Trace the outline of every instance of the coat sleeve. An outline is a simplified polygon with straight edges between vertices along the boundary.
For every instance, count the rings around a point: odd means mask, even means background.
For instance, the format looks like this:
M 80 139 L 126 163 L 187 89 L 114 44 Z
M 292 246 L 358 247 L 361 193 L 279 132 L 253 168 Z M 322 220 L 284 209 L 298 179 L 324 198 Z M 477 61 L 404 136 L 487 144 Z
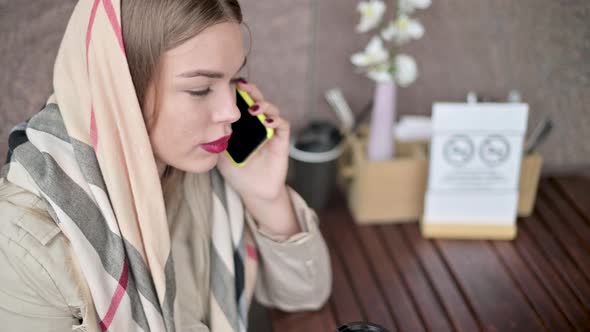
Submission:
M 56 226 L 49 221 L 21 209 L 6 201 L 0 201 L 0 321 L 2 325 L 1 330 L 14 331 L 43 331 L 56 332 L 76 330 L 81 318 L 79 301 L 74 294 L 63 290 L 73 288 L 67 285 L 69 278 L 65 277 L 65 269 L 66 257 L 63 252 L 67 247 L 65 239 L 61 234 Z
M 332 276 L 329 254 L 324 240 L 318 227 L 318 219 L 316 214 L 295 191 L 289 188 L 289 193 L 294 210 L 302 231 L 283 241 L 261 231 L 248 213 L 247 218 L 254 235 L 260 257 L 258 278 L 254 294 L 256 298 L 262 305 L 287 311 L 317 310 L 326 302 L 331 292 Z

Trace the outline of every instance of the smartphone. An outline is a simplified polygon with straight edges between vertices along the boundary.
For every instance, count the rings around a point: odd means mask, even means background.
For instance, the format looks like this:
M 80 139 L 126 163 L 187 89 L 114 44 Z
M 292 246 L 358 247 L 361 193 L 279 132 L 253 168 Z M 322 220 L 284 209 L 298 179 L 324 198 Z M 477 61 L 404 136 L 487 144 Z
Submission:
M 273 137 L 275 131 L 271 128 L 267 128 L 264 124 L 266 117 L 263 113 L 255 116 L 251 115 L 248 110 L 254 103 L 253 99 L 244 90 L 236 89 L 236 103 L 241 115 L 240 119 L 232 124 L 232 135 L 228 143 L 226 154 L 235 165 L 240 167 L 245 165 L 248 159 L 253 155 L 256 150 L 262 146 L 265 142 Z

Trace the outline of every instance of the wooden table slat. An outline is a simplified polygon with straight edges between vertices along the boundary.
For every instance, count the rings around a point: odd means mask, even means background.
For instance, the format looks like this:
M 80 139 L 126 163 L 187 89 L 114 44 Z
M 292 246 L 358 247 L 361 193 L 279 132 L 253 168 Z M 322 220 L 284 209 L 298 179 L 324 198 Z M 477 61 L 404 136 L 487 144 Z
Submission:
M 557 186 L 554 182 L 548 182 L 548 184 L 540 188 L 539 193 L 539 197 L 544 197 L 553 205 L 554 205 L 558 215 L 560 216 L 559 220 L 564 222 L 556 223 L 559 225 L 573 233 L 581 239 L 577 242 L 589 251 L 590 251 L 590 224 L 585 221 L 583 216 L 578 212 L 573 203 L 561 194 Z
M 333 285 L 332 294 L 330 300 L 334 315 L 334 319 L 338 325 L 352 321 L 361 321 L 365 319 L 358 304 L 358 301 L 350 285 L 349 278 L 345 272 L 342 262 L 334 247 L 330 242 L 331 238 L 326 230 L 325 225 L 336 220 L 324 218 L 320 225 L 328 246 L 330 252 L 333 278 Z
M 444 263 L 431 241 L 425 240 L 420 233 L 417 224 L 407 224 L 402 226 L 402 230 L 412 247 L 413 251 L 422 263 L 424 269 L 428 275 L 446 310 L 449 314 L 452 323 L 457 331 L 464 331 L 468 332 L 482 330 L 477 322 L 471 305 L 461 293 L 461 289 L 456 283 L 452 275 Z
M 572 177 L 562 177 L 552 178 L 552 181 L 556 182 L 562 192 L 577 208 L 584 216 L 586 222 L 590 223 L 590 195 L 588 194 L 590 190 L 590 179 L 582 176 L 574 176 Z
M 417 305 L 421 317 L 428 330 L 433 331 L 452 331 L 453 327 L 436 293 L 430 284 L 423 271 L 407 245 L 400 228 L 396 225 L 384 225 L 377 228 L 379 233 L 382 237 L 390 256 L 393 260 L 401 273 L 404 280 Z
M 519 233 L 518 238 L 514 244 L 521 256 L 544 286 L 545 290 L 549 293 L 561 309 L 561 310 L 573 324 L 575 326 L 590 326 L 590 317 L 569 288 L 564 283 L 556 271 L 547 263 L 546 259 L 537 249 L 527 230 L 521 227 Z
M 312 331 L 336 331 L 336 326 L 327 326 L 329 321 L 327 318 L 331 314 L 324 311 L 330 309 L 326 305 L 321 311 L 311 312 L 287 313 L 275 310 L 271 313 L 272 327 L 274 331 L 289 332 L 300 332 L 302 329 Z
M 537 212 L 540 217 L 539 219 L 544 227 L 558 242 L 558 246 L 566 252 L 574 263 L 576 268 L 584 277 L 587 292 L 590 292 L 590 265 L 588 259 L 590 251 L 585 245 L 590 245 L 590 243 L 584 245 L 581 239 L 576 234 L 568 222 L 556 222 L 559 220 L 565 220 L 565 217 L 560 218 L 558 215 L 559 211 L 549 203 L 548 199 L 543 194 L 538 198 L 539 204 L 537 208 Z M 590 230 L 590 225 L 586 227 Z M 534 223 L 530 225 L 533 227 Z
M 326 229 L 329 233 L 329 245 L 334 247 L 341 257 L 345 257 L 343 265 L 349 275 L 354 276 L 349 286 L 353 288 L 365 315 L 367 320 L 380 325 L 391 331 L 395 331 L 396 327 L 391 314 L 376 280 L 373 276 L 362 248 L 357 238 L 355 237 L 352 220 L 348 219 L 346 214 L 342 214 L 341 220 L 335 220 L 325 225 Z
M 535 244 L 546 258 L 548 264 L 552 265 L 570 288 L 578 299 L 586 308 L 590 308 L 590 285 L 586 279 L 574 264 L 569 256 L 565 253 L 563 249 L 539 221 L 539 216 L 533 215 L 520 225 L 521 230 L 526 230 L 532 237 Z
M 360 238 L 369 257 L 371 257 L 370 262 L 376 273 L 376 277 L 383 290 L 385 298 L 392 311 L 398 330 L 403 331 L 424 331 L 424 327 L 413 301 L 408 291 L 405 287 L 399 271 L 389 258 L 384 245 L 378 236 L 374 227 L 359 227 L 358 230 Z
M 480 241 L 439 241 L 437 243 L 445 260 L 462 286 L 480 321 L 486 330 L 501 331 L 538 331 L 544 328 L 542 323 L 519 290 L 512 279 L 495 254 L 488 245 Z
M 503 241 L 494 241 L 491 244 L 507 270 L 518 285 L 521 290 L 550 331 L 568 331 L 573 327 L 566 317 L 560 310 L 558 306 L 552 299 L 543 286 L 518 253 L 512 243 Z
M 324 327 L 323 331 L 333 331 L 339 326 L 336 322 L 334 314 L 332 308 L 333 308 L 332 303 L 328 302 L 329 303 L 319 310 L 320 317 L 323 319 Z

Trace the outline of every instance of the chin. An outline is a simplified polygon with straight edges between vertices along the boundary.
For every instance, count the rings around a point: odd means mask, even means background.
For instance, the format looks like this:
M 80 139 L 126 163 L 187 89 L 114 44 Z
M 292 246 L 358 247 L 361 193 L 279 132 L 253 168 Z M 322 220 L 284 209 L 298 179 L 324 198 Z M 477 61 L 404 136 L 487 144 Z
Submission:
M 177 168 L 182 170 L 186 172 L 195 173 L 203 173 L 207 172 L 211 170 L 216 166 L 219 159 L 221 155 L 211 155 L 204 158 L 199 158 L 195 160 L 188 161 L 186 164 L 180 165 Z

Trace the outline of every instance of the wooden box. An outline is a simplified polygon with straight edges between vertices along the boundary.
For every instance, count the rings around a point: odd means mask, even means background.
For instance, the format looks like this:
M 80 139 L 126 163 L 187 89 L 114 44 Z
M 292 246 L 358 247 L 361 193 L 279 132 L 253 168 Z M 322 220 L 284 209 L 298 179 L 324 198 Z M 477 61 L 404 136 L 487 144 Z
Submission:
M 395 160 L 374 162 L 366 159 L 366 137 L 349 136 L 347 149 L 339 161 L 339 184 L 346 193 L 349 207 L 357 223 L 364 224 L 414 222 L 420 220 L 424 207 L 424 199 L 428 176 L 428 144 L 424 142 L 396 143 L 396 156 Z M 520 190 L 518 212 L 519 216 L 524 217 L 531 214 L 535 201 L 542 163 L 541 155 L 534 153 L 523 158 L 520 179 Z

